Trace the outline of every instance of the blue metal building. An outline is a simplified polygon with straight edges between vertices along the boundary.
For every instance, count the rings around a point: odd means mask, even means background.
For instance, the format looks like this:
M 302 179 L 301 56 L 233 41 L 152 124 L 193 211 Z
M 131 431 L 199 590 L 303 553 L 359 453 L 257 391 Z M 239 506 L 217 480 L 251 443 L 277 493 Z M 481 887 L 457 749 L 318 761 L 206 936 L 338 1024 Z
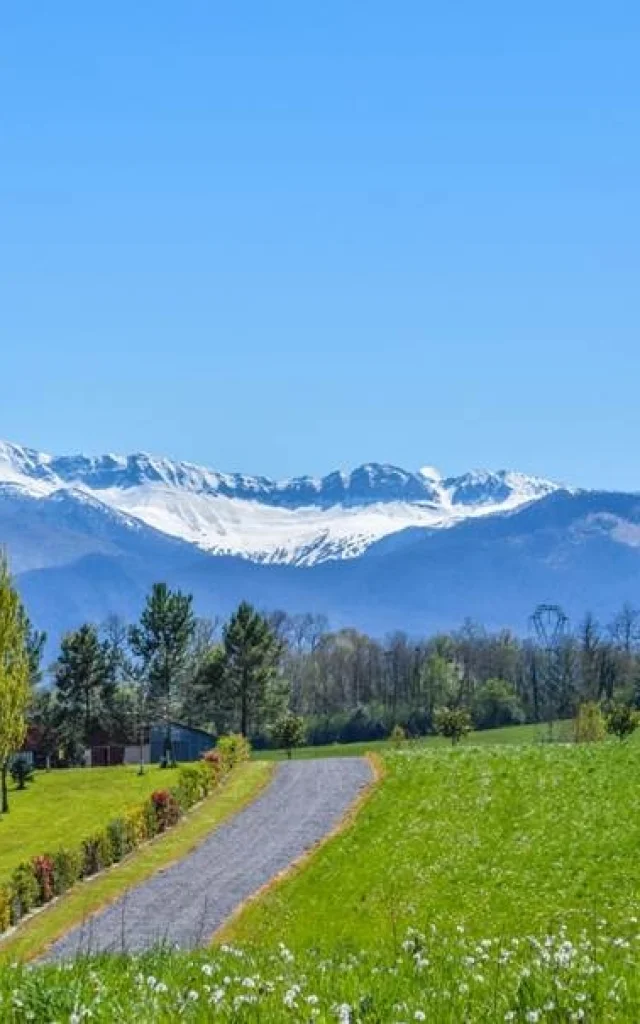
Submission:
M 171 735 L 174 757 L 177 762 L 185 762 L 199 760 L 204 752 L 213 748 L 216 741 L 214 736 L 203 730 L 171 722 Z M 156 724 L 150 728 L 150 742 L 149 759 L 151 763 L 159 763 L 164 755 L 166 731 L 166 724 Z

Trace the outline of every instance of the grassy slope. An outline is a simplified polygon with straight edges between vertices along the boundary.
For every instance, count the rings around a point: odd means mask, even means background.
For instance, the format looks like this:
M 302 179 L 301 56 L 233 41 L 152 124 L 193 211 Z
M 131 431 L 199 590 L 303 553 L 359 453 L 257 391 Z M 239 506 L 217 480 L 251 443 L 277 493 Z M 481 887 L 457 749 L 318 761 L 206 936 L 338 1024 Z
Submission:
M 463 746 L 513 745 L 527 744 L 546 741 L 548 737 L 548 727 L 537 724 L 521 725 L 474 732 L 463 741 Z M 361 756 L 368 752 L 384 753 L 393 749 L 393 744 L 387 740 L 342 744 L 332 744 L 324 746 L 308 746 L 295 750 L 293 756 L 297 758 L 308 758 L 338 756 Z M 409 741 L 406 746 L 412 749 L 433 748 L 447 748 L 451 746 L 450 741 L 438 736 L 429 736 L 413 741 Z M 554 739 L 569 740 L 573 723 L 564 721 L 554 725 Z M 286 758 L 286 752 L 281 750 L 254 751 L 254 758 L 264 760 L 281 760 Z
M 265 762 L 250 762 L 238 766 L 223 787 L 197 807 L 173 829 L 140 849 L 110 870 L 77 885 L 59 901 L 35 915 L 0 945 L 0 962 L 5 956 L 11 960 L 32 958 L 42 952 L 45 947 L 96 910 L 119 897 L 131 887 L 140 883 L 160 869 L 185 856 L 214 828 L 249 802 L 271 778 L 273 766 Z
M 138 776 L 136 767 L 89 768 L 36 773 L 35 781 L 24 790 L 10 792 L 10 815 L 0 817 L 0 881 L 6 879 L 18 863 L 33 856 L 55 850 L 61 845 L 74 845 L 126 809 L 140 804 L 153 790 L 174 784 L 178 770 L 163 770 L 151 765 L 142 776 Z
M 284 935 L 294 948 L 317 946 L 328 951 L 344 943 L 356 949 L 390 944 L 411 924 L 421 928 L 434 924 L 448 932 L 458 923 L 477 935 L 542 933 L 560 919 L 587 926 L 596 913 L 625 920 L 640 895 L 640 820 L 636 812 L 640 773 L 640 746 L 610 742 L 596 746 L 530 746 L 386 755 L 388 776 L 359 815 L 354 826 L 320 851 L 307 866 L 247 909 L 232 928 L 233 939 L 270 947 Z

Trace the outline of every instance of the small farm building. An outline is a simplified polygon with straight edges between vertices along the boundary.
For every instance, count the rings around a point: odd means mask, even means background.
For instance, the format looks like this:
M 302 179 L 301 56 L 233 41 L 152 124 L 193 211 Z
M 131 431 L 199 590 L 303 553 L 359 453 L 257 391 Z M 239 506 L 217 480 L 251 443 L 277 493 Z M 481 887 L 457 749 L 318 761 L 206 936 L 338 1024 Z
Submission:
M 157 764 L 161 761 L 164 753 L 166 733 L 166 724 L 160 723 L 151 726 L 145 733 L 142 745 L 122 742 L 115 737 L 97 736 L 93 738 L 86 762 L 93 766 L 105 766 L 121 764 L 138 764 L 142 758 L 143 763 Z M 215 746 L 215 737 L 206 731 L 176 722 L 171 722 L 171 735 L 174 757 L 177 762 L 187 762 L 199 760 L 203 753 Z

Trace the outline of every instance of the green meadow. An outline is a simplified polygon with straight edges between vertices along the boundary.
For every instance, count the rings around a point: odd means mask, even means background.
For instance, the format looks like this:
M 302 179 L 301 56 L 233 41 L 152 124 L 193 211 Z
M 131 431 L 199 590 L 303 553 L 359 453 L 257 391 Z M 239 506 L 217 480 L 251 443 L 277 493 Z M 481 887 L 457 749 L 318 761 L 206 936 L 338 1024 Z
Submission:
M 611 741 L 590 745 L 528 743 L 447 748 L 430 746 L 383 753 L 384 775 L 353 821 L 283 880 L 247 906 L 209 950 L 183 955 L 161 950 L 139 957 L 104 959 L 72 967 L 17 968 L 0 974 L 3 1020 L 78 1021 L 274 1021 L 406 1024 L 410 1021 L 520 1021 L 524 1022 L 629 1021 L 640 1019 L 640 817 L 637 812 L 640 783 L 640 744 Z
M 385 948 L 393 954 L 398 938 L 408 927 L 437 927 L 439 933 L 460 927 L 479 939 L 491 934 L 534 934 L 564 924 L 588 929 L 599 912 L 620 921 L 640 894 L 640 817 L 636 812 L 640 780 L 640 746 L 610 741 L 602 744 L 525 746 L 411 751 L 384 755 L 385 777 L 350 829 L 320 850 L 306 867 L 248 909 L 231 930 L 235 941 L 270 946 L 286 934 L 289 945 L 298 950 L 311 945 L 326 954 L 336 948 Z

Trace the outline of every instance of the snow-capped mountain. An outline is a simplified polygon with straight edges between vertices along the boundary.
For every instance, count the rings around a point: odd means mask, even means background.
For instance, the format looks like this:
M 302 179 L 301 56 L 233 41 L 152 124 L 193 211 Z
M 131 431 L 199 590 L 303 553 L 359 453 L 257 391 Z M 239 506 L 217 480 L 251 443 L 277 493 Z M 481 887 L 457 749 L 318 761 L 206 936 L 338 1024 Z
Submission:
M 216 555 L 236 555 L 256 562 L 311 566 L 327 561 L 355 558 L 382 539 L 411 527 L 438 529 L 454 525 L 468 519 L 511 511 L 560 489 L 551 481 L 510 471 L 474 471 L 458 477 L 444 478 L 429 466 L 412 473 L 394 466 L 373 463 L 360 466 L 349 473 L 335 472 L 321 478 L 307 476 L 278 482 L 261 476 L 219 473 L 193 464 L 146 455 L 54 456 L 9 443 L 0 443 L 0 488 L 9 486 L 37 500 L 70 493 L 76 501 L 84 498 L 125 516 L 130 525 L 138 522 Z
M 131 622 L 138 614 L 151 584 L 161 579 L 192 594 L 199 615 L 226 616 L 240 600 L 247 599 L 262 609 L 325 613 L 333 627 L 351 626 L 379 635 L 398 628 L 416 636 L 457 626 L 468 616 L 492 628 L 508 627 L 525 632 L 531 612 L 538 602 L 560 603 L 574 622 L 589 609 L 606 624 L 626 601 L 640 607 L 640 495 L 569 490 L 544 480 L 508 472 L 477 472 L 446 479 L 428 466 L 414 474 L 391 466 L 369 464 L 348 473 L 278 482 L 259 477 L 220 474 L 192 465 L 148 456 L 54 457 L 6 443 L 0 446 L 0 546 L 6 546 L 16 579 L 34 622 L 49 633 L 49 652 L 53 655 L 62 633 L 84 621 L 103 622 L 112 612 Z

